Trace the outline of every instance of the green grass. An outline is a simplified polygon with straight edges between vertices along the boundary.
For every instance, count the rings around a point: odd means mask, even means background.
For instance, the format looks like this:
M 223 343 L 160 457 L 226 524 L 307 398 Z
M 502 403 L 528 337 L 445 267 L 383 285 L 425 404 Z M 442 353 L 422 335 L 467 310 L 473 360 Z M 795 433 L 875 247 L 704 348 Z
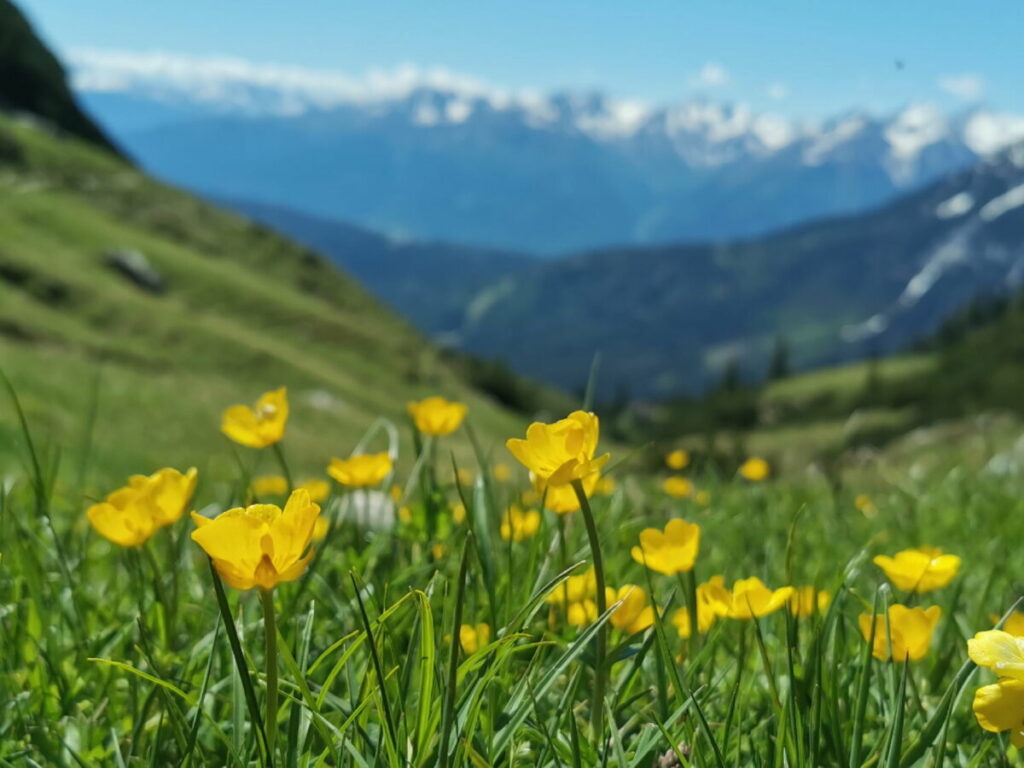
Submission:
M 665 618 L 633 637 L 611 629 L 604 730 L 592 734 L 593 640 L 600 624 L 574 629 L 545 598 L 575 564 L 592 561 L 582 518 L 544 513 L 538 534 L 521 542 L 504 542 L 498 532 L 502 511 L 526 489 L 525 472 L 461 489 L 469 510 L 464 524 L 454 523 L 448 510 L 460 500 L 460 489 L 443 480 L 429 495 L 410 489 L 411 520 L 389 527 L 362 528 L 351 517 L 364 492 L 337 491 L 323 506 L 333 525 L 303 580 L 275 589 L 281 698 L 273 754 L 263 756 L 259 726 L 268 700 L 259 595 L 226 590 L 223 614 L 206 559 L 188 537 L 193 526 L 186 515 L 138 550 L 118 548 L 88 527 L 73 465 L 54 471 L 50 429 L 30 420 L 43 480 L 35 484 L 32 457 L 22 434 L 18 450 L 26 469 L 8 477 L 0 501 L 0 703 L 0 765 L 451 766 L 651 766 L 675 750 L 685 766 L 1001 766 L 1014 758 L 1006 739 L 983 733 L 969 710 L 971 691 L 991 675 L 968 675 L 965 641 L 1018 599 L 1021 561 L 1016 547 L 1024 533 L 1024 474 L 985 472 L 944 468 L 872 475 L 873 516 L 858 511 L 853 498 L 867 486 L 838 491 L 821 479 L 780 480 L 755 486 L 701 472 L 691 475 L 711 504 L 669 498 L 658 490 L 657 478 L 619 466 L 617 491 L 592 499 L 609 585 L 637 584 L 651 590 Z M 699 523 L 703 542 L 694 572 L 697 582 L 724 573 L 727 583 L 756 574 L 771 586 L 812 584 L 834 595 L 826 613 L 796 620 L 783 610 L 754 621 L 723 619 L 692 645 L 679 638 L 667 616 L 684 602 L 685 580 L 646 571 L 628 554 L 644 526 L 661 526 L 673 516 Z M 941 606 L 943 614 L 926 657 L 907 666 L 870 659 L 856 617 L 888 602 Z M 962 571 L 949 586 L 916 598 L 887 586 L 869 556 L 918 545 L 938 545 L 963 557 Z M 317 412 L 297 407 L 284 446 L 288 453 L 314 450 L 305 437 L 326 426 Z M 237 488 L 203 476 L 193 506 L 209 513 L 242 500 Z M 102 417 L 82 444 L 92 464 L 109 460 L 96 438 L 134 426 L 128 403 L 121 422 Z M 493 640 L 472 655 L 452 649 L 459 624 L 490 624 Z M 190 426 L 165 437 L 168 463 L 189 464 L 205 450 L 190 443 Z M 100 387 L 101 402 L 118 403 L 130 393 Z M 435 470 L 444 478 L 449 437 L 442 439 Z M 482 449 L 510 462 L 491 440 Z M 85 417 L 67 425 L 86 436 Z M 232 627 L 238 634 L 238 657 L 229 642 Z M 400 470 L 394 482 L 405 486 L 411 473 Z M 479 479 L 490 476 L 485 466 L 472 465 Z
M 170 460 L 220 468 L 233 466 L 230 452 L 216 430 L 216 415 L 233 402 L 251 402 L 262 391 L 286 384 L 307 427 L 298 427 L 294 460 L 302 473 L 321 473 L 324 455 L 346 455 L 378 414 L 401 420 L 407 400 L 439 392 L 469 403 L 477 430 L 484 435 L 503 434 L 523 421 L 471 387 L 421 336 L 320 257 L 268 231 L 155 182 L 111 156 L 82 143 L 52 137 L 33 126 L 0 117 L 0 133 L 7 144 L 20 148 L 16 157 L 0 164 L 0 367 L 25 395 L 27 409 L 65 451 L 82 443 L 77 427 L 95 406 L 97 423 L 132 425 L 120 430 L 97 429 L 91 466 L 105 481 Z M 165 293 L 143 291 L 105 263 L 109 251 L 128 248 L 140 251 L 167 284 Z M 12 467 L 10 440 L 0 441 L 0 472 Z M 10 436 L 15 426 L 7 411 L 0 411 L 0 437 Z M 469 442 L 461 438 L 454 446 L 462 457 L 470 455 Z M 102 396 L 93 404 L 97 380 Z

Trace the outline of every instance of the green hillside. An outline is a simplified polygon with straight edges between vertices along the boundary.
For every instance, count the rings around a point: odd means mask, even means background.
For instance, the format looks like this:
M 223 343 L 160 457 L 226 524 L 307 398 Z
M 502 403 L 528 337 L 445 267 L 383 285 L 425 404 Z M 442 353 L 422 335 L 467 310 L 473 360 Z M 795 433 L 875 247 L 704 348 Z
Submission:
M 1019 386 L 1024 379 L 1024 294 L 1013 297 L 977 301 L 947 320 L 933 339 L 902 355 L 823 368 L 751 386 L 720 387 L 702 398 L 671 400 L 659 406 L 650 421 L 628 437 L 649 434 L 659 441 L 679 440 L 697 452 L 709 450 L 728 458 L 753 453 L 769 456 L 780 469 L 802 471 L 815 463 L 828 469 L 855 466 L 881 448 L 888 460 L 944 462 L 950 466 L 981 462 L 1015 444 L 1024 431 L 1024 405 Z M 628 423 L 621 414 L 616 423 Z
M 294 412 L 286 447 L 303 474 L 318 471 L 329 454 L 346 454 L 378 415 L 402 420 L 407 399 L 437 392 L 468 401 L 474 426 L 489 442 L 520 430 L 520 419 L 471 389 L 421 336 L 320 257 L 264 229 L 155 182 L 111 154 L 75 140 L 56 137 L 24 122 L 0 117 L 0 364 L 13 382 L 36 429 L 76 467 L 81 458 L 115 476 L 166 464 L 183 465 L 213 461 L 213 469 L 235 470 L 230 449 L 218 432 L 219 414 L 229 403 L 250 401 L 267 388 L 288 385 Z M 4 396 L 0 408 L 0 476 L 16 454 L 14 416 Z M 95 401 L 96 417 L 91 436 L 82 430 Z

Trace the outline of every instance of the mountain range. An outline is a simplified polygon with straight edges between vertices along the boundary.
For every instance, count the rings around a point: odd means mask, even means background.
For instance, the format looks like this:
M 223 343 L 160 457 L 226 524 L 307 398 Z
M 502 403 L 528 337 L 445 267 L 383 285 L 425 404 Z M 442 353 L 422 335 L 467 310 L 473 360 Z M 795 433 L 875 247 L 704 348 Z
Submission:
M 921 103 L 882 117 L 858 110 L 813 123 L 701 100 L 656 107 L 593 92 L 544 94 L 504 91 L 450 74 L 401 70 L 357 81 L 334 74 L 219 59 L 199 60 L 167 55 L 80 51 L 70 57 L 77 89 L 86 106 L 146 168 L 167 180 L 211 196 L 287 208 L 309 215 L 353 223 L 396 239 L 445 240 L 547 256 L 599 247 L 752 237 L 814 218 L 867 210 L 993 154 L 1024 135 L 1024 119 L 977 108 L 953 116 Z
M 1021 283 L 1024 228 L 1020 206 L 1024 181 L 1019 119 L 977 109 L 952 117 L 918 104 L 885 119 L 854 112 L 818 125 L 801 124 L 700 101 L 656 110 L 600 96 L 496 94 L 479 85 L 436 75 L 424 80 L 414 73 L 372 84 L 310 82 L 302 72 L 254 72 L 236 65 L 192 71 L 177 65 L 175 78 L 161 81 L 169 62 L 128 60 L 113 71 L 79 58 L 75 63 L 78 87 L 90 107 L 145 166 L 212 197 L 326 254 L 435 338 L 565 388 L 581 387 L 596 353 L 602 354 L 602 392 L 658 397 L 704 389 L 735 364 L 748 378 L 762 375 L 772 350 L 784 341 L 794 367 L 803 368 L 894 351 L 932 333 L 944 319 L 979 294 L 1000 293 Z M 454 245 L 444 237 L 483 245 Z

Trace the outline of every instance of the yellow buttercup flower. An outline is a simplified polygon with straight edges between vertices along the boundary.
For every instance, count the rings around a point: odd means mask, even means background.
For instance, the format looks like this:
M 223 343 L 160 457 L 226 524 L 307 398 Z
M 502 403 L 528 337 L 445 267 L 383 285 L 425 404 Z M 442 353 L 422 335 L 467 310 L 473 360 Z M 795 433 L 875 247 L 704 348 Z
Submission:
M 193 511 L 192 517 L 197 527 L 191 537 L 212 559 L 218 573 L 228 585 L 243 591 L 256 586 L 268 590 L 280 583 L 292 581 L 300 577 L 314 553 L 311 543 L 320 509 L 309 497 L 308 491 L 298 488 L 290 496 L 283 510 L 274 505 L 261 504 L 227 510 L 212 520 Z
M 812 586 L 804 586 L 796 588 L 789 602 L 791 614 L 799 618 L 812 616 L 816 613 L 823 613 L 829 604 L 831 597 L 827 591 L 817 590 Z
M 319 503 L 327 499 L 330 494 L 331 488 L 330 483 L 320 478 L 312 478 L 304 481 L 297 487 L 308 491 L 311 502 Z
M 330 526 L 329 521 L 325 516 L 318 516 L 315 522 L 311 542 L 319 542 L 326 538 Z
M 327 470 L 328 474 L 339 483 L 351 488 L 361 488 L 377 486 L 390 474 L 393 468 L 393 461 L 387 452 L 373 454 L 358 454 L 346 459 L 332 458 Z
M 698 585 L 696 590 L 697 610 L 697 628 L 699 633 L 704 634 L 710 631 L 718 618 L 728 615 L 732 600 L 730 593 L 724 584 L 724 578 L 720 575 L 716 575 L 707 582 Z M 677 629 L 679 636 L 684 639 L 691 637 L 690 616 L 688 608 L 684 607 L 676 610 L 672 617 L 672 622 Z
M 594 492 L 601 495 L 611 495 L 616 490 L 616 482 L 614 478 L 608 475 L 604 476 L 600 476 L 595 485 Z
M 764 616 L 773 613 L 787 604 L 794 592 L 793 588 L 788 586 L 773 590 L 768 587 L 757 577 L 746 578 L 735 582 L 729 599 L 728 616 L 737 619 L 747 619 Z
M 1004 677 L 993 684 L 981 687 L 976 691 L 972 707 L 980 727 L 987 731 L 995 733 L 1010 730 L 1010 742 L 1018 749 L 1024 748 L 1024 681 Z
M 563 606 L 582 601 L 596 596 L 596 576 L 593 566 L 579 575 L 570 576 L 546 597 L 546 602 Z
M 1018 638 L 1024 638 L 1024 613 L 1015 610 L 1007 619 L 1002 628 L 1002 630 Z M 994 614 L 990 614 L 989 617 L 993 625 L 999 622 L 1001 616 Z
M 460 426 L 466 415 L 468 408 L 464 403 L 449 401 L 442 397 L 433 396 L 418 402 L 409 402 L 406 408 L 412 417 L 416 427 L 421 433 L 436 436 L 445 436 L 455 431 Z
M 253 478 L 250 488 L 251 492 L 257 497 L 279 495 L 284 495 L 288 493 L 288 484 L 286 478 L 281 475 L 266 475 Z
M 711 497 L 709 492 L 705 490 L 700 490 L 696 492 L 694 498 L 695 502 L 700 506 L 705 507 L 709 505 Z
M 538 505 L 541 501 L 541 493 L 534 489 L 526 489 L 520 496 L 520 501 L 523 506 L 531 506 Z
M 543 498 L 544 506 L 557 514 L 566 514 L 579 511 L 580 507 L 579 501 L 574 488 L 570 485 L 549 486 L 544 488 L 543 482 L 533 477 L 536 490 L 533 494 L 524 493 L 522 499 L 524 504 L 528 503 L 527 498 L 537 498 L 538 502 Z M 601 477 L 599 473 L 593 473 L 582 480 L 585 495 L 589 498 L 593 496 L 600 481 Z
M 596 621 L 598 617 L 597 607 L 595 602 L 589 598 L 581 601 L 570 603 L 567 608 L 566 613 L 566 621 L 569 626 L 576 627 L 584 627 Z
M 460 501 L 452 506 L 451 510 L 453 522 L 457 524 L 461 524 L 465 522 L 467 513 L 465 506 Z
M 263 394 L 253 407 L 242 405 L 236 405 L 229 408 L 223 414 L 221 430 L 227 437 L 242 445 L 253 448 L 263 448 L 279 442 L 283 437 L 289 412 L 286 388 L 283 387 Z
M 909 608 L 899 604 L 890 606 L 888 613 L 888 623 L 891 633 L 891 639 L 886 633 L 886 616 L 880 614 L 874 616 L 874 640 L 872 651 L 873 657 L 884 661 L 890 659 L 890 645 L 892 652 L 892 659 L 898 663 L 907 658 L 914 662 L 924 657 L 928 650 L 933 632 L 942 612 L 940 606 L 932 606 L 926 609 L 919 607 Z M 865 640 L 870 639 L 872 628 L 872 615 L 864 613 L 859 616 L 859 625 Z
M 508 482 L 512 476 L 512 471 L 509 465 L 503 462 L 498 462 L 492 469 L 492 474 L 495 480 L 501 483 Z
M 877 516 L 878 510 L 870 496 L 866 494 L 860 494 L 855 497 L 854 502 L 855 506 L 866 518 L 871 519 Z
M 654 624 L 654 608 L 647 604 L 647 595 L 644 589 L 635 585 L 627 584 L 618 589 L 606 588 L 606 602 L 609 607 L 620 600 L 623 602 L 612 612 L 609 618 L 610 623 L 616 628 L 622 630 L 629 635 L 638 634 Z
M 536 422 L 528 427 L 525 439 L 508 439 L 506 446 L 516 459 L 526 467 L 549 488 L 568 484 L 575 480 L 582 480 L 599 471 L 609 458 L 608 454 L 595 458 L 599 435 L 599 419 L 595 414 L 576 410 L 566 418 L 551 424 Z
M 485 623 L 481 623 L 474 625 L 464 624 L 460 626 L 459 636 L 462 649 L 466 654 L 472 654 L 489 644 L 491 635 L 491 630 L 489 625 Z
M 172 524 L 181 517 L 193 494 L 197 478 L 196 468 L 190 468 L 185 474 L 170 468 L 164 468 L 149 476 L 137 475 L 130 477 L 128 485 L 109 494 L 103 502 L 90 506 L 86 514 L 93 528 L 110 541 L 125 547 L 140 546 L 159 528 Z
M 740 467 L 738 471 L 741 477 L 752 482 L 762 482 L 770 476 L 770 467 L 767 461 L 761 458 L 755 457 L 750 457 Z
M 475 477 L 474 473 L 470 470 L 466 468 L 459 468 L 457 471 L 457 479 L 459 484 L 465 487 L 473 484 Z
M 668 453 L 665 458 L 665 463 L 670 469 L 678 471 L 683 469 L 690 464 L 690 455 L 685 449 L 677 449 Z
M 1003 630 L 986 630 L 978 633 L 968 641 L 968 657 L 979 666 L 989 668 L 1001 677 L 1012 678 L 1024 682 L 1024 638 L 1017 637 Z
M 917 593 L 923 593 L 946 586 L 956 575 L 961 562 L 960 558 L 954 555 L 943 554 L 941 549 L 925 547 L 899 551 L 894 557 L 876 556 L 872 561 L 884 571 L 886 576 L 897 588 Z
M 692 482 L 688 479 L 677 475 L 666 478 L 662 485 L 663 491 L 669 495 L 678 498 L 684 498 L 689 496 L 693 493 L 694 487 Z
M 399 521 L 403 523 L 409 523 L 412 521 L 413 517 L 412 511 L 410 507 L 406 506 L 400 506 L 397 513 Z
M 669 575 L 691 571 L 699 550 L 700 536 L 700 526 L 680 519 L 670 519 L 662 531 L 651 527 L 640 532 L 640 545 L 631 548 L 631 556 L 637 562 L 657 572 Z
M 540 513 L 536 510 L 524 510 L 513 504 L 503 515 L 500 527 L 500 534 L 503 540 L 519 542 L 529 538 L 535 535 L 540 525 Z

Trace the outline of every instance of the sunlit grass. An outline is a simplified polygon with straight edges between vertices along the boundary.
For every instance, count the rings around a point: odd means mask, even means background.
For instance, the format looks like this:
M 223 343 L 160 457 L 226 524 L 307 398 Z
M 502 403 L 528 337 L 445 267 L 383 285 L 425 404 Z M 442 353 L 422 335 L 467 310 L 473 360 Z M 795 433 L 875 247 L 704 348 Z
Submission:
M 532 535 L 502 537 L 501 522 L 511 504 L 535 510 L 539 499 L 502 445 L 481 444 L 467 484 L 456 483 L 446 436 L 410 440 L 411 424 L 398 422 L 394 430 L 375 428 L 360 447 L 364 452 L 423 450 L 419 459 L 405 455 L 381 488 L 335 489 L 321 507 L 330 527 L 303 576 L 270 592 L 275 610 L 279 707 L 268 734 L 264 622 L 258 591 L 224 590 L 191 536 L 194 526 L 185 515 L 137 548 L 118 548 L 89 527 L 75 461 L 58 466 L 46 429 L 15 434 L 24 470 L 8 478 L 0 495 L 0 757 L 8 765 L 649 766 L 653 765 L 930 766 L 1003 765 L 1015 755 L 1006 737 L 983 733 L 969 709 L 970 692 L 984 680 L 966 662 L 966 640 L 1013 606 L 1020 589 L 1018 542 L 1024 534 L 1021 476 L 968 471 L 905 475 L 872 488 L 870 505 L 854 503 L 858 490 L 809 479 L 750 482 L 690 465 L 681 471 L 694 483 L 689 497 L 665 494 L 659 476 L 640 475 L 612 459 L 616 489 L 590 498 L 609 586 L 639 585 L 659 609 L 652 624 L 631 635 L 608 615 L 573 622 L 555 594 L 593 562 L 581 513 L 543 513 Z M 832 597 L 799 619 L 784 607 L 754 619 L 719 617 L 707 633 L 682 638 L 672 615 L 693 600 L 688 573 L 647 570 L 632 552 L 644 527 L 662 528 L 675 517 L 701 526 L 692 584 L 722 573 L 726 586 L 755 575 L 771 587 L 812 586 Z M 897 664 L 873 658 L 858 621 L 895 603 L 940 609 L 942 615 L 919 660 Z M 921 545 L 938 546 L 963 558 L 950 583 L 918 596 L 893 587 L 870 558 Z M 201 478 L 192 507 L 207 516 L 253 499 L 240 469 L 234 477 Z M 608 633 L 604 700 L 595 699 L 594 639 Z M 302 412 L 292 415 L 281 455 L 299 448 Z M 95 433 L 129 428 L 103 420 Z M 454 507 L 461 502 L 467 513 L 456 523 Z M 283 505 L 283 494 L 260 499 Z M 139 473 L 159 468 L 140 461 Z

